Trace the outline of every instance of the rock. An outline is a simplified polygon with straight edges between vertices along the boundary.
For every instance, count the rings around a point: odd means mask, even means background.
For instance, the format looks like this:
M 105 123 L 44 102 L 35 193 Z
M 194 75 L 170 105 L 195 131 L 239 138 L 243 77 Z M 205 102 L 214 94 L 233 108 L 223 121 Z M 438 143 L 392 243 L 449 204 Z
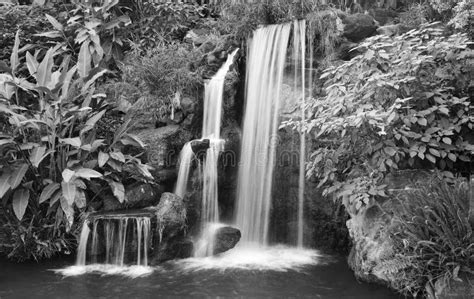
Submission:
M 343 36 L 349 40 L 353 42 L 358 42 L 365 38 L 372 36 L 376 31 L 377 27 L 374 20 L 370 15 L 364 14 L 358 13 L 360 14 L 346 15 L 341 19 L 344 25 L 344 31 Z
M 193 152 L 197 155 L 199 155 L 206 151 L 210 146 L 210 140 L 208 139 L 204 139 L 202 140 L 195 140 L 191 141 L 191 147 Z
M 180 104 L 181 108 L 184 114 L 189 115 L 189 114 L 193 114 L 196 106 L 196 100 L 192 98 L 188 97 L 183 97 L 182 99 L 181 97 Z
M 184 202 L 182 198 L 172 193 L 163 193 L 158 206 L 149 209 L 156 217 L 157 224 L 154 239 L 154 248 L 152 260 L 154 264 L 177 258 L 183 258 L 190 257 L 192 253 L 192 242 L 191 242 L 185 238 L 186 218 L 187 213 Z
M 192 29 L 194 30 L 189 30 L 184 38 L 184 42 L 191 43 L 195 45 L 195 46 L 199 46 L 207 42 L 209 38 L 207 36 L 208 32 L 206 30 L 202 29 Z
M 176 168 L 172 168 L 168 169 L 161 169 L 153 171 L 154 170 L 151 171 L 153 176 L 154 176 L 156 181 L 160 183 L 165 183 L 174 182 L 177 178 L 177 172 Z
M 173 239 L 172 239 L 160 246 L 158 250 L 151 261 L 151 265 L 154 266 L 161 263 L 171 260 L 188 258 L 192 256 L 194 248 L 193 242 L 189 239 L 184 237 L 178 237 Z
M 173 167 L 176 163 L 179 154 L 179 150 L 185 142 L 185 140 L 181 141 L 181 135 L 185 134 L 178 125 L 169 125 L 163 127 L 144 130 L 136 133 L 139 137 L 146 145 L 145 149 L 147 153 L 147 160 L 148 164 L 158 170 L 160 169 Z M 187 139 L 187 135 L 182 139 Z
M 378 33 L 376 34 L 391 36 L 397 35 L 401 33 L 401 24 L 397 24 L 393 25 L 387 25 L 377 28 L 376 32 Z
M 121 204 L 116 197 L 111 194 L 103 195 L 103 204 L 102 211 L 112 211 L 130 209 L 136 209 L 143 208 L 156 205 L 159 203 L 161 194 L 164 192 L 164 186 L 156 184 L 152 185 L 152 184 L 140 183 L 125 187 L 125 201 Z
M 235 247 L 235 246 L 239 241 L 241 237 L 241 233 L 239 229 L 228 226 L 217 229 L 215 236 L 214 253 L 214 254 L 218 254 L 229 250 Z
M 370 8 L 369 13 L 379 24 L 379 25 L 383 26 L 392 22 L 398 16 L 396 12 L 392 10 L 375 8 L 376 9 L 371 9 Z
M 158 225 L 158 229 L 160 232 L 160 237 L 161 241 L 174 237 L 180 233 L 184 229 L 186 225 L 186 211 L 183 199 L 175 194 L 166 192 L 162 194 L 159 205 L 150 209 L 154 211 L 157 218 Z
M 155 205 L 159 203 L 160 197 L 164 191 L 163 187 L 159 185 L 143 184 L 137 184 L 139 185 L 131 186 L 126 188 L 125 196 L 125 200 L 124 205 L 125 203 L 126 208 L 143 208 Z

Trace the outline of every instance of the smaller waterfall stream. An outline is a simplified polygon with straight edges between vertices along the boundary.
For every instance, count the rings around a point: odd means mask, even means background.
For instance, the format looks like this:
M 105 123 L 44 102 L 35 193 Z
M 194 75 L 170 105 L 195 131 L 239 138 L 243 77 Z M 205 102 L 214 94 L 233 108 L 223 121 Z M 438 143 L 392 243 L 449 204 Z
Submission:
M 296 86 L 299 80 L 297 78 L 299 71 L 301 76 L 300 83 L 301 81 L 301 101 L 300 105 L 301 115 L 301 121 L 305 121 L 305 73 L 306 31 L 306 23 L 305 19 L 300 21 L 294 21 L 294 34 L 293 49 L 295 61 L 295 90 L 297 90 Z M 302 249 L 303 246 L 304 214 L 304 201 L 305 179 L 305 151 L 306 146 L 305 141 L 305 134 L 302 126 L 299 131 L 300 138 L 299 169 L 298 194 L 298 213 L 297 217 L 298 221 L 297 238 L 297 246 Z
M 174 193 L 182 198 L 184 198 L 185 193 L 186 194 L 189 176 L 193 158 L 194 156 L 190 141 L 184 145 L 184 146 L 180 153 L 178 177 Z
M 87 253 L 89 248 L 88 244 L 91 237 L 91 240 L 89 260 L 96 264 L 100 255 L 103 263 L 112 265 L 121 266 L 131 263 L 141 266 L 148 266 L 148 249 L 150 245 L 150 235 L 151 223 L 149 217 L 122 217 L 118 215 L 114 216 L 99 217 L 84 221 L 81 233 L 76 263 L 77 266 L 85 266 L 88 262 L 88 257 Z M 93 227 L 92 234 L 89 226 L 92 222 Z

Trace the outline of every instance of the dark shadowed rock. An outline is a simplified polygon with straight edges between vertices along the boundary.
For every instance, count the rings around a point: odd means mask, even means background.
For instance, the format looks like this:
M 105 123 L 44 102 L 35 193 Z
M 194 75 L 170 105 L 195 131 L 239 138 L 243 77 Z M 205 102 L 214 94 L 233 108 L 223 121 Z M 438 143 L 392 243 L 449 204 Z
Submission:
M 210 140 L 208 139 L 205 139 L 201 140 L 195 140 L 191 141 L 191 147 L 193 151 L 195 154 L 199 154 L 202 152 L 206 151 L 210 146 Z
M 355 14 L 351 15 L 347 15 L 342 19 L 344 26 L 344 31 L 343 35 L 349 40 L 353 42 L 358 42 L 365 38 L 366 38 L 375 34 L 377 27 L 374 20 L 370 15 L 364 14 Z
M 241 233 L 240 230 L 232 227 L 223 227 L 218 229 L 217 230 L 215 236 L 214 254 L 218 254 L 229 250 L 235 247 L 235 246 L 239 241 L 241 237 Z

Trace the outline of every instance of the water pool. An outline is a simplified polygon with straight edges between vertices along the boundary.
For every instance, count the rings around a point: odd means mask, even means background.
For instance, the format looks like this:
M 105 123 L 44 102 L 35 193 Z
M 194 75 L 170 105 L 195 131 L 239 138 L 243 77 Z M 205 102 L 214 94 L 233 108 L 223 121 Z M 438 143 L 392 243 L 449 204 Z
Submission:
M 74 259 L 66 259 L 36 263 L 15 264 L 4 260 L 0 261 L 0 298 L 144 298 L 191 297 L 288 298 L 373 298 L 379 299 L 400 297 L 384 287 L 358 282 L 342 257 L 330 257 L 311 253 L 295 256 L 294 251 L 276 250 L 260 255 L 251 254 L 243 258 L 239 253 L 238 262 L 230 254 L 226 258 L 190 259 L 177 262 L 169 262 L 154 268 L 140 267 L 117 268 L 100 266 L 70 267 Z M 267 259 L 279 256 L 278 260 L 269 263 Z M 314 260 L 308 264 L 307 258 Z

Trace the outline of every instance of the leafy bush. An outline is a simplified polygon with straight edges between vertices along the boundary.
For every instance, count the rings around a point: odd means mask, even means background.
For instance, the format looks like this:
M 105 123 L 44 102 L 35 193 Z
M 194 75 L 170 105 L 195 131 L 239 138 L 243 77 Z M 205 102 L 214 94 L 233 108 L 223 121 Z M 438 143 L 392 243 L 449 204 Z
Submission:
M 43 44 L 41 37 L 34 35 L 44 30 L 48 30 L 52 27 L 44 17 L 44 12 L 54 15 L 56 14 L 55 9 L 40 8 L 37 6 L 16 6 L 0 6 L 0 61 L 4 60 L 5 61 L 9 60 L 15 37 L 15 33 L 20 29 L 20 37 L 22 42 L 22 46 L 28 44 Z
M 472 267 L 474 260 L 474 236 L 468 220 L 469 198 L 467 184 L 459 180 L 452 186 L 441 180 L 435 180 L 428 184 L 418 185 L 415 189 L 402 193 L 399 198 L 399 208 L 394 209 L 395 219 L 397 224 L 392 234 L 396 249 L 408 262 L 397 277 L 400 278 L 393 282 L 395 287 L 404 294 L 415 296 L 422 293 L 434 295 L 447 285 L 451 280 L 460 281 L 464 274 L 473 274 Z
M 242 40 L 246 39 L 257 26 L 261 24 L 273 24 L 286 22 L 305 17 L 308 13 L 313 12 L 322 7 L 321 1 L 317 0 L 289 1 L 284 0 L 268 1 L 259 0 L 248 3 L 245 1 L 221 1 L 218 8 L 220 19 L 218 20 L 221 33 L 230 34 L 238 39 Z
M 149 50 L 159 47 L 177 40 L 179 41 L 183 39 L 187 31 L 198 25 L 207 14 L 207 8 L 195 4 L 168 2 L 163 3 L 145 2 L 142 3 L 141 16 L 136 22 L 134 26 L 133 47 L 141 53 L 145 53 Z
M 0 87 L 0 117 L 8 119 L 8 124 L 0 136 L 0 195 L 2 207 L 6 212 L 1 219 L 9 234 L 8 257 L 22 259 L 49 257 L 56 252 L 69 252 L 72 244 L 68 238 L 68 233 L 73 227 L 77 210 L 84 213 L 100 192 L 111 192 L 121 202 L 125 201 L 123 181 L 135 180 L 144 181 L 153 179 L 147 167 L 136 157 L 121 153 L 125 145 L 144 146 L 137 137 L 128 133 L 129 122 L 125 123 L 117 130 L 112 140 L 97 139 L 96 134 L 96 125 L 106 111 L 102 103 L 100 94 L 95 94 L 94 86 L 97 79 L 104 75 L 107 71 L 100 68 L 95 68 L 88 71 L 81 68 L 86 62 L 79 56 L 77 64 L 70 66 L 71 56 L 60 57 L 58 47 L 48 49 L 41 60 L 27 51 L 25 58 L 19 56 L 19 36 L 17 32 L 11 59 L 11 72 L 2 76 Z M 30 74 L 27 78 L 16 76 L 21 63 L 25 63 Z
M 170 111 L 173 99 L 178 95 L 194 96 L 199 92 L 202 85 L 202 77 L 203 65 L 199 65 L 203 55 L 200 51 L 188 49 L 187 45 L 183 44 L 167 44 L 148 52 L 146 56 L 142 57 L 136 56 L 131 56 L 122 67 L 124 81 L 139 87 L 142 91 L 146 90 L 157 101 L 161 102 L 159 106 L 166 110 L 162 114 Z
M 306 175 L 317 177 L 325 188 L 325 194 L 334 193 L 345 198 L 346 208 L 358 210 L 371 205 L 375 196 L 384 196 L 383 188 L 378 188 L 385 174 L 392 170 L 415 168 L 437 168 L 447 171 L 446 175 L 452 177 L 452 172 L 462 171 L 470 160 L 474 147 L 466 137 L 474 126 L 474 119 L 472 115 L 472 88 L 470 84 L 474 68 L 473 51 L 468 48 L 469 41 L 465 34 L 444 35 L 443 30 L 431 24 L 396 37 L 378 36 L 368 39 L 358 47 L 366 52 L 349 61 L 326 70 L 321 77 L 325 81 L 326 95 L 310 103 L 311 117 L 303 124 L 296 122 L 286 123 L 299 128 L 301 124 L 307 132 L 313 134 L 321 146 L 312 152 Z

